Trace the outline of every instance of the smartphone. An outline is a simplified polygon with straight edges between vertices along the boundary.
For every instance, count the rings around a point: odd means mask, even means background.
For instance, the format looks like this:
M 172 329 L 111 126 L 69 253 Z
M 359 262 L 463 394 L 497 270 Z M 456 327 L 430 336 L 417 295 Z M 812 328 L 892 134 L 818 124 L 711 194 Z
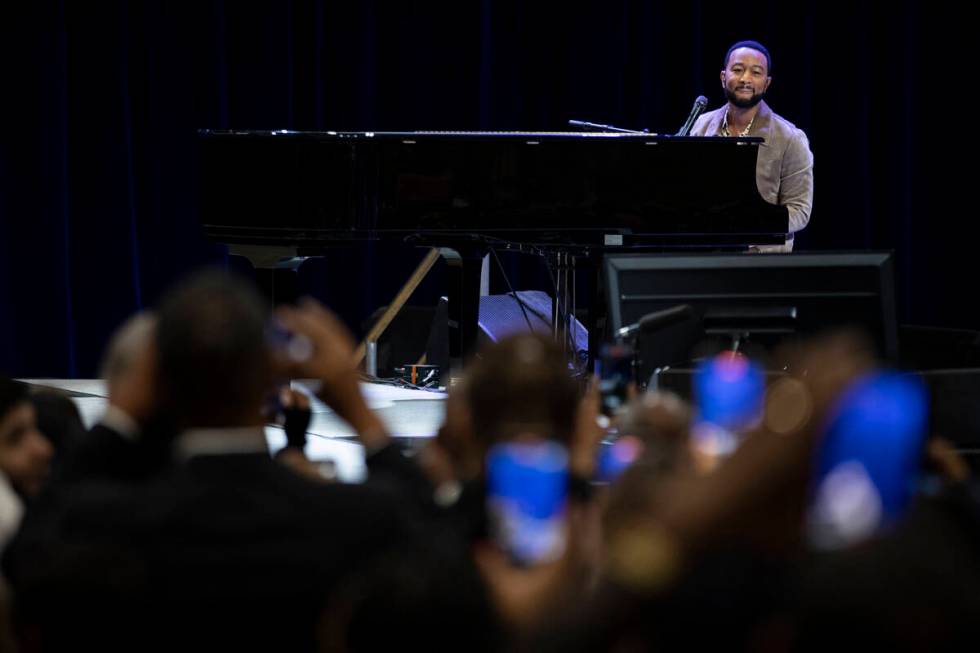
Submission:
M 565 524 L 568 488 L 568 454 L 564 447 L 553 441 L 542 440 L 531 442 L 513 442 L 496 445 L 489 451 L 487 459 L 487 504 L 492 537 L 517 565 L 527 566 L 552 561 L 561 556 L 565 549 Z
M 723 456 L 732 453 L 737 446 L 743 434 L 754 426 L 762 416 L 765 388 L 765 376 L 760 366 L 745 355 L 730 351 L 725 351 L 701 362 L 695 370 L 693 385 L 695 412 L 693 435 L 695 446 L 704 454 L 710 456 Z
M 893 523 L 904 515 L 918 483 L 928 427 L 928 395 L 923 382 L 916 376 L 887 371 L 879 371 L 855 380 L 840 396 L 831 411 L 816 460 L 808 527 L 811 542 L 819 548 L 838 548 L 858 541 Z
M 296 363 L 306 362 L 313 356 L 313 346 L 310 340 L 305 335 L 292 332 L 277 319 L 273 317 L 268 323 L 266 329 L 266 340 L 273 351 Z
M 634 352 L 631 347 L 621 344 L 607 344 L 602 347 L 600 355 L 599 384 L 601 411 L 605 415 L 612 417 L 626 405 L 629 385 L 634 382 Z
M 602 483 L 610 483 L 614 481 L 630 466 L 637 460 L 642 453 L 644 448 L 642 440 L 634 435 L 625 434 L 616 436 L 614 440 L 601 442 L 597 453 L 595 478 Z

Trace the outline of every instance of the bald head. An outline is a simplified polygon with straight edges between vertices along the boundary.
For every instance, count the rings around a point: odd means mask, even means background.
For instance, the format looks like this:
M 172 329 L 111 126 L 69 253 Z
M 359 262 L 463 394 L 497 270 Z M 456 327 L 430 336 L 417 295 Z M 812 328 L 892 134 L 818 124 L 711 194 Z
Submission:
M 152 355 L 156 317 L 152 312 L 144 311 L 135 314 L 126 320 L 113 334 L 106 349 L 101 368 L 102 376 L 106 383 L 110 399 L 119 392 L 121 385 L 126 383 L 129 376 L 135 368 L 141 364 L 145 357 Z

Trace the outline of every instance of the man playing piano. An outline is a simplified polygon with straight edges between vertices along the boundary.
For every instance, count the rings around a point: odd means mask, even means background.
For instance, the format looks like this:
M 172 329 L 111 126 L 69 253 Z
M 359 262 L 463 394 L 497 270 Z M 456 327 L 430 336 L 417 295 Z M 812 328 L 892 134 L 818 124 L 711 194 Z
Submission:
M 741 41 L 728 48 L 720 78 L 727 100 L 725 105 L 700 117 L 691 130 L 690 136 L 752 136 L 766 139 L 759 149 L 756 171 L 758 190 L 766 201 L 788 207 L 790 233 L 784 246 L 759 247 L 759 251 L 793 251 L 793 233 L 804 228 L 808 223 L 812 204 L 813 186 L 813 158 L 805 132 L 772 111 L 763 99 L 771 81 L 771 59 L 767 49 L 756 41 Z

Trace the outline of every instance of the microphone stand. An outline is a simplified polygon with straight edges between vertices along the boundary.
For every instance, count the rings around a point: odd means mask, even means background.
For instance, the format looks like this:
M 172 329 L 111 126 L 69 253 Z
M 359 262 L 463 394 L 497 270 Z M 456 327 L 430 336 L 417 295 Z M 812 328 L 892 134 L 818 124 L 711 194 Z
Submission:
M 648 129 L 636 130 L 618 127 L 611 125 L 607 125 L 577 120 L 568 120 L 569 126 L 577 127 L 584 130 L 588 130 L 604 132 L 611 132 L 637 134 L 649 134 Z

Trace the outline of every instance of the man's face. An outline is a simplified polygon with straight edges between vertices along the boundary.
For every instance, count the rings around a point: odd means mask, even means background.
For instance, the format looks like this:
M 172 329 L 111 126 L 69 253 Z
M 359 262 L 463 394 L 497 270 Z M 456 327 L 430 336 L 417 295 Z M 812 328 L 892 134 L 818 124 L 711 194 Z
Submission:
M 54 452 L 52 446 L 45 436 L 37 429 L 35 411 L 33 405 L 25 400 L 16 404 L 4 414 L 0 416 L 0 469 L 8 478 L 13 486 L 26 496 L 34 496 L 40 491 L 48 477 L 51 458 Z
M 765 54 L 751 48 L 743 47 L 733 51 L 729 57 L 725 70 L 721 71 L 721 80 L 728 100 L 737 107 L 746 108 L 754 106 L 760 102 L 769 86 L 771 79 L 768 75 L 768 63 Z

